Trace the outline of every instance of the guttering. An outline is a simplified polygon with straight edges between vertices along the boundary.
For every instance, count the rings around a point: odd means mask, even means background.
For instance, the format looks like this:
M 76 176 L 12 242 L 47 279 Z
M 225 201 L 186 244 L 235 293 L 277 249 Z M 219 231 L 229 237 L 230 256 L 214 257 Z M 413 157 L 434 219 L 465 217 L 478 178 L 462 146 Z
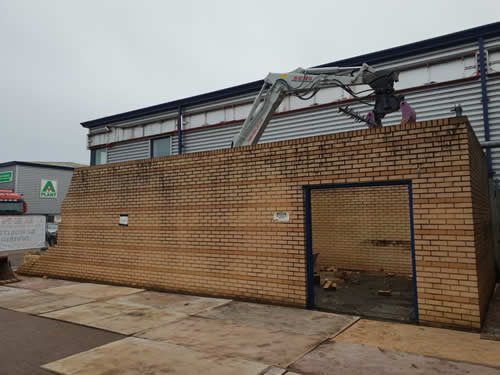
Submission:
M 480 142 L 481 147 L 486 149 L 495 148 L 499 148 L 500 146 L 500 140 L 496 140 L 494 141 Z M 488 149 L 487 151 L 489 151 Z
M 479 45 L 480 73 L 482 102 L 484 133 L 485 142 L 490 141 L 490 135 L 489 118 L 488 107 L 487 84 L 487 79 L 488 63 L 485 58 L 484 44 L 484 40 L 482 36 L 478 40 Z M 491 152 L 490 148 L 486 148 L 486 152 L 488 169 L 488 173 L 491 178 L 493 173 L 492 166 L 492 161 Z

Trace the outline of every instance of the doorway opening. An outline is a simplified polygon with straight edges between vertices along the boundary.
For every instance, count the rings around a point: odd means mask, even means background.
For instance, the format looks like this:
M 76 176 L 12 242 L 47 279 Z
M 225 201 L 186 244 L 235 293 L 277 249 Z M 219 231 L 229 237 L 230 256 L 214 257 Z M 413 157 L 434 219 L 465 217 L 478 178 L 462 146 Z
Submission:
M 411 187 L 411 183 L 406 181 L 363 184 L 309 186 L 305 188 L 308 266 L 308 307 L 326 311 L 354 314 L 367 317 L 408 322 L 418 322 L 418 313 L 415 266 Z

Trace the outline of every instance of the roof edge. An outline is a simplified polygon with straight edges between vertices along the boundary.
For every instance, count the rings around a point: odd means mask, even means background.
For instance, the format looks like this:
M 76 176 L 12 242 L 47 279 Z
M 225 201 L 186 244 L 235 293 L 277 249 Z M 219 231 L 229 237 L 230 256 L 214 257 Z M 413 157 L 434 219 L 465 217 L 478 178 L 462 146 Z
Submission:
M 74 167 L 64 166 L 60 166 L 47 164 L 35 163 L 31 162 L 15 161 L 10 161 L 8 162 L 0 163 L 0 167 L 5 167 L 19 165 L 35 167 L 47 168 L 54 169 L 73 170 L 76 168 Z
M 374 52 L 319 65 L 316 67 L 343 66 L 359 65 L 363 63 L 374 64 L 398 58 L 410 56 L 476 40 L 481 37 L 486 38 L 496 36 L 500 36 L 500 22 L 496 22 L 420 41 Z M 142 117 L 168 111 L 187 106 L 205 103 L 213 100 L 217 100 L 258 91 L 264 82 L 260 80 L 227 88 L 156 105 L 125 112 L 88 121 L 82 122 L 81 126 L 89 129 L 100 126 Z

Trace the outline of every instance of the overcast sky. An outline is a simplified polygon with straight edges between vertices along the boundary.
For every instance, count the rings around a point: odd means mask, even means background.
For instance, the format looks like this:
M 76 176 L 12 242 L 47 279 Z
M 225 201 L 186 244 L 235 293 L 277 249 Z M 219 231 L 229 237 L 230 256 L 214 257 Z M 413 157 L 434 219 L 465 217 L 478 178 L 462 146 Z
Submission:
M 252 0 L 242 1 L 123 1 L 49 1 L 0 0 L 0 163 L 12 160 L 89 162 L 89 153 L 86 149 L 86 129 L 81 127 L 80 122 L 211 91 L 264 78 L 269 71 L 289 71 L 299 66 L 308 67 L 499 21 L 500 0 L 452 1 L 362 1 L 291 1 Z

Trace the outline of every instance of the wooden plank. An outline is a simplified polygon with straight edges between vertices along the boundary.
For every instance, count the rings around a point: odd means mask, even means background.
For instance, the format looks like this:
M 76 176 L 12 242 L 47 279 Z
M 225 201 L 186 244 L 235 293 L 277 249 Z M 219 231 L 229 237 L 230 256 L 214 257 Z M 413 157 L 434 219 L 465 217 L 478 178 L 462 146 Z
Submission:
M 391 296 L 392 294 L 392 290 L 378 290 L 377 294 L 379 295 L 386 296 Z

